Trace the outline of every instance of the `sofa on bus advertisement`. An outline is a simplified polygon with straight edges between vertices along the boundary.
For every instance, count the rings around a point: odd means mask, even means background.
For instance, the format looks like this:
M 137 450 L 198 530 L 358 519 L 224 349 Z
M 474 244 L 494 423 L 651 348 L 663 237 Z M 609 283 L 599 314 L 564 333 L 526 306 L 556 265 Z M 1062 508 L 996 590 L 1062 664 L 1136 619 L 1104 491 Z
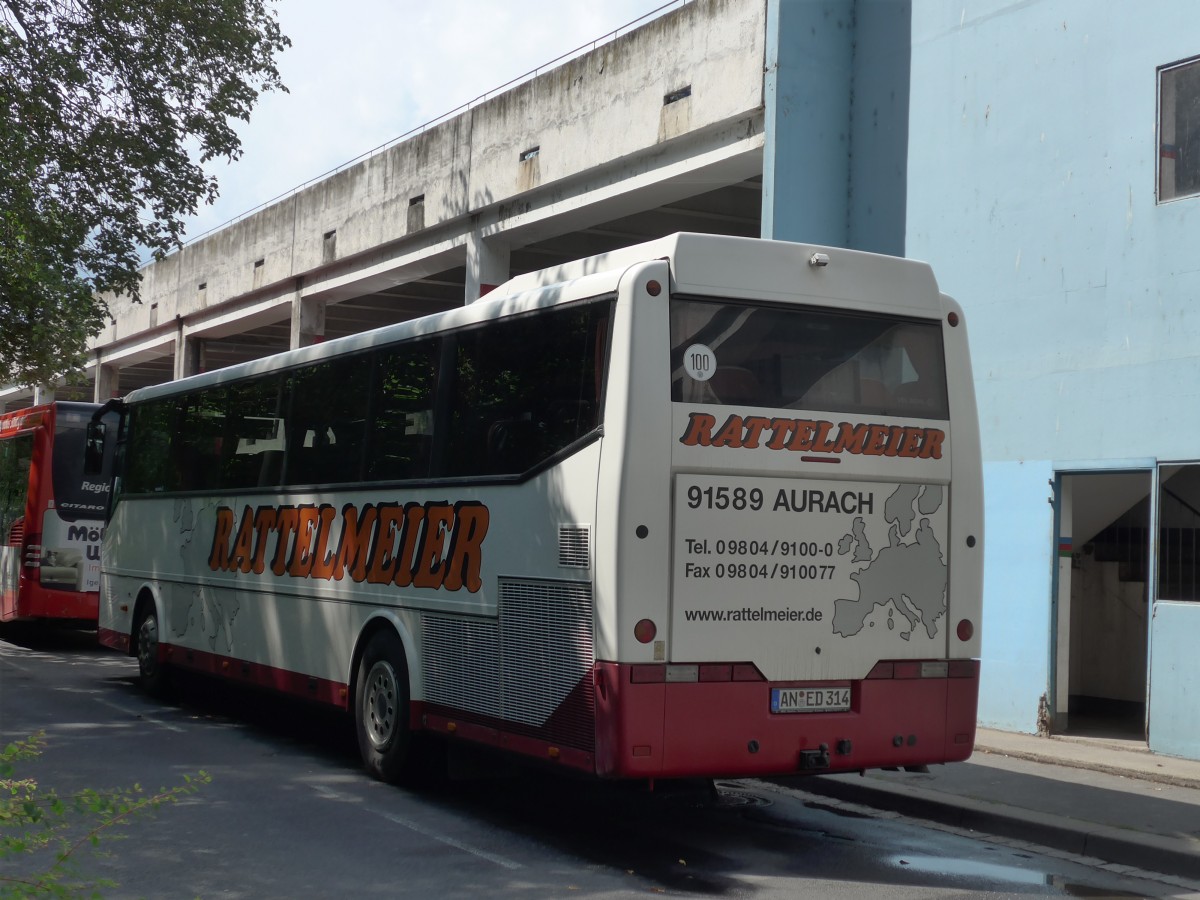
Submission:
M 99 591 L 100 573 L 100 552 L 103 527 L 93 522 L 72 522 L 63 520 L 54 510 L 46 512 L 43 522 L 43 553 L 40 572 L 40 582 L 43 588 L 87 592 Z

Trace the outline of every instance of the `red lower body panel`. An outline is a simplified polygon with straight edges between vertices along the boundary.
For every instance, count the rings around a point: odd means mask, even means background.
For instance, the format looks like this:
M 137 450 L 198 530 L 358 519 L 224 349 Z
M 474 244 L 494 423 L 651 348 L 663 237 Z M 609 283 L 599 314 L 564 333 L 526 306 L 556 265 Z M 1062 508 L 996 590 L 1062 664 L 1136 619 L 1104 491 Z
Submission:
M 598 662 L 546 724 L 531 726 L 418 701 L 411 704 L 410 723 L 414 729 L 430 731 L 449 739 L 479 743 L 606 777 L 636 779 L 704 777 L 748 777 L 806 773 L 817 774 L 895 766 L 911 766 L 966 760 L 974 749 L 979 663 L 965 661 L 967 677 L 879 678 L 851 682 L 851 710 L 844 712 L 774 714 L 770 711 L 771 684 L 765 681 L 677 682 L 634 683 L 631 665 Z M 160 662 L 199 671 L 347 708 L 349 685 L 193 649 L 159 644 Z M 130 636 L 100 628 L 100 643 L 130 652 Z
M 972 664 L 972 677 L 873 679 L 852 682 L 850 712 L 771 714 L 769 682 L 631 683 L 630 666 L 599 662 L 596 675 L 596 774 L 623 778 L 732 777 L 848 771 L 889 766 L 909 766 L 965 760 L 974 746 L 978 689 L 978 663 Z
M 0 621 L 51 619 L 58 620 L 76 620 L 94 623 L 98 620 L 99 592 L 62 591 L 44 588 L 35 582 L 22 578 L 19 597 L 16 592 L 7 593 L 0 604 Z
M 128 634 L 111 629 L 100 627 L 98 630 L 98 640 L 101 645 L 116 649 L 127 654 L 131 651 L 131 639 Z

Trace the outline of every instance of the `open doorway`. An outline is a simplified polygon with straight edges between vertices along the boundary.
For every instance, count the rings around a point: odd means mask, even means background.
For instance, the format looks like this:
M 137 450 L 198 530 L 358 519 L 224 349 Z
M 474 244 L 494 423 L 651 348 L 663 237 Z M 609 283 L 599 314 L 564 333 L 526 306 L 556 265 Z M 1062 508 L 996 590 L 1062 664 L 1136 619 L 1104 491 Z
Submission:
M 1149 471 L 1064 474 L 1058 480 L 1059 559 L 1052 715 L 1043 724 L 1053 734 L 1145 741 L 1151 528 L 1153 475 Z

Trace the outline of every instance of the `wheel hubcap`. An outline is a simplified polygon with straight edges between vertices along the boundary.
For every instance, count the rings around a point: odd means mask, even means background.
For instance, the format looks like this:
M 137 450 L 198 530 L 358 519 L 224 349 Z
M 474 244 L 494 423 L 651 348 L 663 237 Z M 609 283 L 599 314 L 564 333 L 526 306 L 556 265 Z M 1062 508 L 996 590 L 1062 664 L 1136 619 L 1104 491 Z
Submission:
M 156 617 L 150 616 L 143 621 L 139 630 L 138 649 L 138 659 L 140 671 L 144 674 L 151 675 L 157 670 L 157 656 L 158 634 Z
M 397 728 L 397 710 L 398 682 L 394 669 L 388 662 L 380 660 L 373 665 L 367 677 L 367 687 L 364 699 L 364 719 L 368 736 L 373 747 L 378 751 L 386 750 L 394 738 Z

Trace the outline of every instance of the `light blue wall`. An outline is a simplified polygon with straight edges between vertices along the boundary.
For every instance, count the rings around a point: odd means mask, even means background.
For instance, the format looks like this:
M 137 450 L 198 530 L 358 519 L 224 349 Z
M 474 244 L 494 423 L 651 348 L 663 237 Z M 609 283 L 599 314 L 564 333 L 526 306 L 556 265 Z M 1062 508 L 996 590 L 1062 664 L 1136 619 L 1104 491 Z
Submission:
M 1049 463 L 1043 462 L 994 462 L 985 464 L 985 564 L 979 725 L 1002 730 L 1035 733 L 1040 700 L 1050 687 L 1051 606 L 1053 563 L 1053 510 L 1048 501 L 1055 472 Z
M 1052 546 L 1046 481 L 1058 461 L 1200 459 L 1200 425 L 1193 414 L 1200 396 L 1200 198 L 1156 204 L 1157 67 L 1200 54 L 1200 5 L 1190 0 L 1144 0 L 1138 4 L 1087 0 L 922 0 L 913 5 L 906 254 L 931 263 L 942 288 L 963 303 L 971 330 L 986 471 L 987 537 L 982 724 L 1027 731 L 1036 723 L 1036 696 L 1048 680 Z M 1152 705 L 1161 745 L 1197 755 L 1195 646 L 1200 646 L 1200 608 L 1171 609 L 1169 627 L 1156 620 L 1153 637 Z
M 1140 4 L 1087 0 L 923 0 L 768 0 L 763 235 L 905 254 L 931 263 L 943 289 L 962 302 L 970 324 L 985 462 L 986 556 L 981 725 L 1019 731 L 1036 731 L 1039 702 L 1049 688 L 1054 542 L 1049 483 L 1066 460 L 1085 469 L 1124 459 L 1163 460 L 1200 459 L 1200 428 L 1190 415 L 1200 400 L 1200 198 L 1156 203 L 1157 67 L 1200 54 L 1200 4 L 1190 0 L 1144 0 Z M 1153 669 L 1179 686 L 1152 696 L 1161 744 L 1196 754 L 1197 727 L 1173 735 L 1166 722 L 1191 723 L 1196 683 L 1171 668 L 1190 665 L 1200 640 L 1200 607 L 1171 612 L 1171 633 L 1153 648 Z
M 914 5 L 907 233 L 907 254 L 932 263 L 942 288 L 962 302 L 970 318 L 986 458 L 998 460 L 1200 456 L 1200 431 L 1179 428 L 1179 411 L 1192 408 L 1200 393 L 1200 199 L 1156 205 L 1156 67 L 1200 52 L 1200 7 L 1190 0 L 1127 3 L 1066 0 L 955 3 L 928 0 Z
M 1200 730 L 1196 722 L 1196 712 L 1200 707 L 1200 667 L 1196 663 L 1196 637 L 1200 630 L 1200 603 L 1157 603 L 1155 607 L 1152 627 L 1151 690 L 1149 742 L 1152 750 L 1170 755 L 1200 760 Z

